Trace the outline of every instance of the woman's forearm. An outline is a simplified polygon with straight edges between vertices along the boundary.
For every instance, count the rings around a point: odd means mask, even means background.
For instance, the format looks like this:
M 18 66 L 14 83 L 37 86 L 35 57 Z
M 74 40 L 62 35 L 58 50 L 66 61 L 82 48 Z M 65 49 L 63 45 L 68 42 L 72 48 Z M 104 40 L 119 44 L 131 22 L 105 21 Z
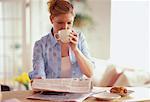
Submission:
M 74 50 L 74 53 L 78 63 L 80 67 L 80 69 L 84 75 L 85 74 L 87 77 L 91 77 L 93 74 L 93 67 L 94 67 L 91 61 L 85 57 L 79 49 L 75 49 L 77 50 Z

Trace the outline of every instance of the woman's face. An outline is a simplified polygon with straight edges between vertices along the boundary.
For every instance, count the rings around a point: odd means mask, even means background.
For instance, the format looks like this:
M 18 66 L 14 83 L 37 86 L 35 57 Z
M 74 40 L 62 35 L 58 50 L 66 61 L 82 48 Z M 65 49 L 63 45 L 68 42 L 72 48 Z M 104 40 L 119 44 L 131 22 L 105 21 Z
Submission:
M 51 15 L 51 18 L 50 18 L 53 25 L 54 34 L 55 32 L 56 34 L 59 30 L 66 29 L 72 29 L 74 18 L 74 16 L 70 13 L 66 13 L 68 14 L 61 14 L 57 16 L 53 17 Z

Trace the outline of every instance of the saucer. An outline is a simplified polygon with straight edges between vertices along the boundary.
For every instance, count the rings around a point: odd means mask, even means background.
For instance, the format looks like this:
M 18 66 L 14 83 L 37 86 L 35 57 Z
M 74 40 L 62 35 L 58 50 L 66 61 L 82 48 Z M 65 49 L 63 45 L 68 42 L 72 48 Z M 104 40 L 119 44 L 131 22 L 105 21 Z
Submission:
M 117 94 L 107 92 L 104 92 L 100 93 L 92 95 L 94 97 L 99 99 L 108 100 L 112 100 L 116 99 L 121 98 L 121 96 Z

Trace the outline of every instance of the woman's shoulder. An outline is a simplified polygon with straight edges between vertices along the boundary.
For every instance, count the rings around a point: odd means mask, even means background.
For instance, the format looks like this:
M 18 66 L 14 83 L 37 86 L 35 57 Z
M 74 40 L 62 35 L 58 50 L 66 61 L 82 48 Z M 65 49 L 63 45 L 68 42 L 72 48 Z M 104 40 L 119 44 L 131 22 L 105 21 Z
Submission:
M 46 35 L 41 37 L 40 39 L 35 42 L 35 44 L 45 44 L 49 38 L 50 33 L 46 34 Z
M 42 43 L 43 43 L 47 41 L 49 37 L 49 34 L 51 33 L 46 34 L 45 36 L 43 36 L 38 40 L 35 42 Z

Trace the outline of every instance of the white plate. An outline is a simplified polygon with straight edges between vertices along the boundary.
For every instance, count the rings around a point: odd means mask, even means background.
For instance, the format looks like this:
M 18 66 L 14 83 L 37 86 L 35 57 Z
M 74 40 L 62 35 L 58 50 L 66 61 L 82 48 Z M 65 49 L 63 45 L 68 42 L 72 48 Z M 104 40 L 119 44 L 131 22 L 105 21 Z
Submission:
M 100 93 L 92 95 L 93 97 L 105 100 L 111 100 L 121 98 L 121 96 L 117 94 L 107 92 L 104 92 Z
M 134 92 L 133 90 L 127 90 L 127 94 L 130 94 Z

